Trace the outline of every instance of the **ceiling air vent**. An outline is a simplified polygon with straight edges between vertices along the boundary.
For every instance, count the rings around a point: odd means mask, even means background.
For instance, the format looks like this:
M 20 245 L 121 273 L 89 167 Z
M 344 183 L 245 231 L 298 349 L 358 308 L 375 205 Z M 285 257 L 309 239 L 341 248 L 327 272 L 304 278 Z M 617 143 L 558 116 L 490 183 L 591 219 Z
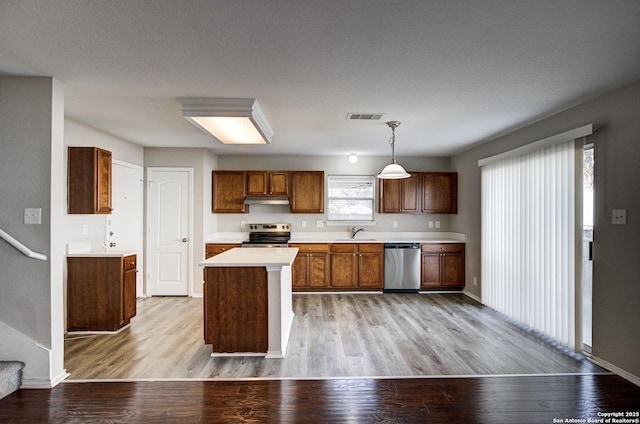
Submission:
M 381 118 L 384 114 L 382 113 L 348 113 L 347 118 L 347 120 L 380 120 Z

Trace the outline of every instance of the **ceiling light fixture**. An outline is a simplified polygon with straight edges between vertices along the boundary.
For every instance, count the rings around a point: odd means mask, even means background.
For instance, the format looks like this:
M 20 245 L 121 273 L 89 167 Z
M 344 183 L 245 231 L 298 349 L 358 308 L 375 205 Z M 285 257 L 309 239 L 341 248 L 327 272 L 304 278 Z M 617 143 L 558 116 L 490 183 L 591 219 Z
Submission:
M 390 121 L 386 123 L 392 129 L 392 136 L 388 143 L 391 145 L 392 153 L 392 159 L 390 164 L 384 167 L 384 168 L 377 176 L 377 178 L 386 179 L 396 179 L 407 178 L 411 175 L 405 171 L 403 167 L 396 163 L 395 154 L 395 129 L 402 123 L 398 121 Z
M 270 144 L 273 131 L 267 121 L 257 100 L 250 98 L 180 98 L 179 101 L 182 105 L 182 116 L 202 130 L 212 135 L 224 144 Z
M 354 164 L 358 162 L 358 157 L 356 153 L 351 153 L 348 158 L 349 163 Z

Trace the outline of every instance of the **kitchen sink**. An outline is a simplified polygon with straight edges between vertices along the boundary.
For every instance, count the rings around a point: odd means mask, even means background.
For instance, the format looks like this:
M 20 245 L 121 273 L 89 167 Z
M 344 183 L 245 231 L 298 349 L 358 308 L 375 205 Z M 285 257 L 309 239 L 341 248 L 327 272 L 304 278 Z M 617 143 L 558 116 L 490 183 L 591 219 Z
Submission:
M 354 238 L 356 239 L 348 238 L 337 238 L 339 239 L 334 239 L 334 241 L 351 241 L 355 242 L 362 241 L 376 241 L 376 239 L 374 238 Z

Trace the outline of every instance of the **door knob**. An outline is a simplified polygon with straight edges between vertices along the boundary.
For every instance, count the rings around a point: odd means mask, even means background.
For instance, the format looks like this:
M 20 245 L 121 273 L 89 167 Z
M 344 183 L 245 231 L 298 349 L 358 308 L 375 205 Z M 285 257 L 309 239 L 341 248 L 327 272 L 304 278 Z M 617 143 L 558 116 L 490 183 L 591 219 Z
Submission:
M 182 238 L 182 240 L 181 240 L 183 243 L 188 241 L 188 239 L 186 238 Z

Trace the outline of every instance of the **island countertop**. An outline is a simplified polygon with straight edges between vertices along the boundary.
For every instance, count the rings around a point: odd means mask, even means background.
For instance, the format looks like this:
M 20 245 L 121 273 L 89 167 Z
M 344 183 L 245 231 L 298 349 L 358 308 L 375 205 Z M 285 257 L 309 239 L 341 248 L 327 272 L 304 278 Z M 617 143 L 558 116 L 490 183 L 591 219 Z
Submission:
M 202 267 L 253 267 L 276 266 L 289 266 L 293 263 L 298 252 L 298 248 L 264 248 L 234 248 L 207 259 L 198 264 Z

